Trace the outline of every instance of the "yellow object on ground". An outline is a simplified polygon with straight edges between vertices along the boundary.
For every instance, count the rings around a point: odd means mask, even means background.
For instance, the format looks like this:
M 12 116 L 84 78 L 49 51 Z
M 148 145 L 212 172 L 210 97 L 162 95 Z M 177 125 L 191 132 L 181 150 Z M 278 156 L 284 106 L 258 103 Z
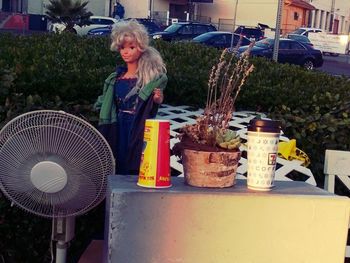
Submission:
M 291 140 L 286 142 L 287 141 L 280 142 L 278 146 L 278 156 L 287 160 L 292 160 L 294 159 L 299 160 L 303 162 L 303 166 L 307 167 L 310 163 L 310 160 L 306 153 L 296 147 L 296 140 L 294 139 Z

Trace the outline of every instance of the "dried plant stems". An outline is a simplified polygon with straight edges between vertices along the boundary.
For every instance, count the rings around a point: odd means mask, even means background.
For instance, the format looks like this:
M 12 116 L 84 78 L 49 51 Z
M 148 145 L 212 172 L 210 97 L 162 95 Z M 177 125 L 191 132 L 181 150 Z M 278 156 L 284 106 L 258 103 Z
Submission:
M 233 113 L 235 109 L 235 103 L 242 86 L 245 82 L 249 74 L 253 71 L 254 67 L 248 60 L 250 48 L 249 47 L 248 52 L 244 52 L 234 64 L 233 62 L 237 54 L 236 52 L 228 53 L 227 49 L 224 50 L 221 55 L 218 63 L 212 67 L 208 82 L 208 88 L 206 106 L 204 111 L 204 115 L 198 118 L 196 124 L 184 127 L 184 133 L 194 141 L 205 145 L 215 146 L 216 141 L 216 137 L 218 133 L 222 134 L 227 129 Z

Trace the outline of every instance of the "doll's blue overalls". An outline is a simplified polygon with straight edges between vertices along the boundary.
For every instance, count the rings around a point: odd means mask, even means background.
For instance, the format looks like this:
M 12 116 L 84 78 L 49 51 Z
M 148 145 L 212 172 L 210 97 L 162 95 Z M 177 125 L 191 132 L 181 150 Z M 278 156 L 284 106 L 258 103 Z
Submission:
M 128 174 L 129 171 L 128 166 L 126 159 L 128 155 L 129 148 L 130 137 L 130 133 L 135 115 L 135 111 L 138 95 L 136 94 L 125 100 L 126 96 L 132 88 L 136 85 L 137 80 L 135 77 L 130 79 L 118 79 L 114 86 L 114 97 L 117 108 L 118 113 L 117 114 L 117 145 L 116 168 L 116 174 Z

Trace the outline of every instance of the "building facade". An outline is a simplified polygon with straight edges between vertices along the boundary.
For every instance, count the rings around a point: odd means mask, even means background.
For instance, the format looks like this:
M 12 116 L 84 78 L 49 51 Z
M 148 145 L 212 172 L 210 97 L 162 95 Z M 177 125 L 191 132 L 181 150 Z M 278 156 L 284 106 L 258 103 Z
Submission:
M 252 26 L 257 26 L 259 22 L 272 28 L 276 28 L 276 21 L 278 5 L 280 0 L 258 1 L 254 0 L 89 0 L 87 7 L 94 15 L 108 16 L 112 16 L 117 1 L 125 8 L 125 17 L 143 18 L 150 17 L 158 20 L 164 24 L 169 24 L 173 19 L 180 20 L 191 20 L 214 23 L 221 30 L 231 30 L 239 25 Z M 282 32 L 288 32 L 302 26 L 320 28 L 326 31 L 338 34 L 348 34 L 350 30 L 350 0 L 283 0 L 282 17 L 281 26 Z M 47 0 L 0 0 L 0 11 L 7 12 L 27 14 L 45 14 L 45 7 L 49 1 Z
M 328 32 L 331 32 L 337 34 L 345 34 L 349 33 L 350 29 L 350 0 L 309 0 L 310 3 L 315 6 L 315 10 L 312 11 L 309 23 L 308 25 L 311 27 L 314 27 L 322 29 Z
M 350 31 L 350 0 L 283 0 L 281 28 L 284 33 L 290 32 L 299 27 L 315 27 L 320 28 L 327 32 L 338 34 L 348 34 Z M 256 26 L 260 23 L 267 25 L 272 28 L 276 28 L 276 21 L 278 4 L 279 0 L 263 1 L 241 0 L 214 0 L 213 4 L 204 4 L 200 3 L 196 9 L 200 16 L 207 16 L 211 17 L 211 21 L 218 24 L 219 26 L 224 25 L 223 29 L 228 30 L 232 24 L 236 25 Z M 234 19 L 235 7 L 237 6 L 235 22 Z
M 311 13 L 312 10 L 316 10 L 314 6 L 304 1 L 300 0 L 286 0 L 284 3 L 282 14 L 282 18 L 281 27 L 282 33 L 288 33 L 300 27 L 305 27 L 307 26 L 310 19 Z

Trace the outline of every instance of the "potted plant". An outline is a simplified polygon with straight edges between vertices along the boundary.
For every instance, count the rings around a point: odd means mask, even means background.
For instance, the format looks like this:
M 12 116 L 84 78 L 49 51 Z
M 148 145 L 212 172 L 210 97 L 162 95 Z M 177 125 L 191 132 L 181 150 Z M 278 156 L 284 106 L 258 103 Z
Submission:
M 222 53 L 218 63 L 212 67 L 209 77 L 208 86 L 207 100 L 203 115 L 197 118 L 195 124 L 184 126 L 181 130 L 179 136 L 180 140 L 173 148 L 174 153 L 182 158 L 182 162 L 184 169 L 185 182 L 190 185 L 200 187 L 229 187 L 235 184 L 236 173 L 241 153 L 239 149 L 240 143 L 240 137 L 233 131 L 229 129 L 229 122 L 235 109 L 235 102 L 243 84 L 248 76 L 253 70 L 253 65 L 248 62 L 249 50 L 236 59 L 236 52 L 230 53 L 225 50 Z

